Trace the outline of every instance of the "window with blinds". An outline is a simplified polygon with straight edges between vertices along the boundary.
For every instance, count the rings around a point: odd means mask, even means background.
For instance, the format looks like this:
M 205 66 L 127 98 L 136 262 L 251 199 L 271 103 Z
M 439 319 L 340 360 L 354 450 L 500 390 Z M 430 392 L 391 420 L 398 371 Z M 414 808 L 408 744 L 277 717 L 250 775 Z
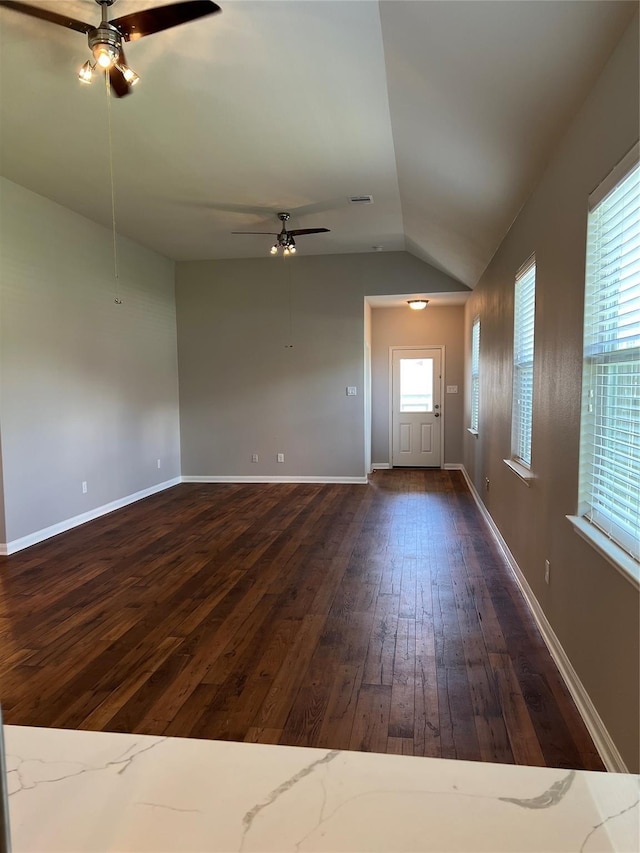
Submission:
M 535 293 L 535 259 L 531 258 L 518 272 L 515 283 L 514 316 L 513 379 L 512 430 L 512 458 L 529 469 L 531 466 L 531 445 L 533 402 Z
M 640 560 L 640 166 L 635 150 L 592 195 L 588 220 L 584 334 L 584 363 L 580 461 L 579 513 L 632 555 L 636 560 Z
M 472 430 L 478 431 L 479 425 L 479 356 L 480 334 L 480 320 L 478 316 L 473 322 L 472 327 L 471 360 L 471 421 L 470 426 Z

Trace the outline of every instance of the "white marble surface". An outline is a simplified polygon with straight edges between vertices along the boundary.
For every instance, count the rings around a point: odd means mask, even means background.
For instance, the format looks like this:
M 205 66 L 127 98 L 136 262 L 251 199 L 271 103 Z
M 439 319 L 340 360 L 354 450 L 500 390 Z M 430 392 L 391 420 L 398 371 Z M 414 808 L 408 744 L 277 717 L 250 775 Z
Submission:
M 60 851 L 172 851 L 385 851 L 538 851 L 639 851 L 639 776 L 584 772 L 263 745 L 7 726 L 5 730 L 14 853 Z

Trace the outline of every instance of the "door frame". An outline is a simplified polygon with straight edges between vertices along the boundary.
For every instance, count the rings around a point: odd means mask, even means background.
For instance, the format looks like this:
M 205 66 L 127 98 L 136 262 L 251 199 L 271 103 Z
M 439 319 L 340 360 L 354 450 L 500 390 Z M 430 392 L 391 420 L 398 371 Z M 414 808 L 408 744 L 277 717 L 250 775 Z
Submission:
M 444 429 L 446 414 L 446 409 L 444 401 L 445 397 L 445 345 L 419 344 L 421 345 L 411 345 L 389 346 L 389 392 L 388 403 L 389 425 L 389 468 L 393 468 L 393 356 L 396 351 L 401 351 L 427 349 L 440 350 L 441 366 L 440 386 L 441 412 L 440 451 L 440 464 L 439 468 L 443 469 L 445 464 L 444 457 Z

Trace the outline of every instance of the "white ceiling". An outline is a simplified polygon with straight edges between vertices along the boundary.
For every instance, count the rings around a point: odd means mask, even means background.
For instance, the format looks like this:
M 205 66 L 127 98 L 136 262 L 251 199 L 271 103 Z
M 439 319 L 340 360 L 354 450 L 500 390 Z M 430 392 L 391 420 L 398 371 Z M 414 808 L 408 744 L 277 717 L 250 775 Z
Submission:
M 129 44 L 126 58 L 143 79 L 130 97 L 111 102 L 117 231 L 176 260 L 265 256 L 271 244 L 269 237 L 231 235 L 234 230 L 278 230 L 277 210 L 292 211 L 291 227 L 328 227 L 332 233 L 299 238 L 298 250 L 305 254 L 407 250 L 473 287 L 638 5 L 614 0 L 389 0 L 219 0 L 223 13 Z M 103 85 L 81 86 L 74 75 L 89 54 L 84 35 L 6 10 L 0 11 L 1 174 L 107 226 L 111 216 L 106 97 Z M 34 4 L 92 22 L 100 18 L 94 0 L 40 0 Z M 117 0 L 110 17 L 165 3 L 161 0 Z M 348 196 L 372 193 L 374 205 L 350 206 Z

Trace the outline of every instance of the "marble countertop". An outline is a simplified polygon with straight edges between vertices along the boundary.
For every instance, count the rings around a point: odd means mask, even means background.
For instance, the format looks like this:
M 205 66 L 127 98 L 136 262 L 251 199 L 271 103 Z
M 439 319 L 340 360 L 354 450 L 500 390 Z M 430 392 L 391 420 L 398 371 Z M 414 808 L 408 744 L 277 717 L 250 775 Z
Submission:
M 254 744 L 9 726 L 5 729 L 13 853 L 95 851 L 279 851 L 468 851 L 582 851 L 639 851 L 639 777 L 635 776 Z

